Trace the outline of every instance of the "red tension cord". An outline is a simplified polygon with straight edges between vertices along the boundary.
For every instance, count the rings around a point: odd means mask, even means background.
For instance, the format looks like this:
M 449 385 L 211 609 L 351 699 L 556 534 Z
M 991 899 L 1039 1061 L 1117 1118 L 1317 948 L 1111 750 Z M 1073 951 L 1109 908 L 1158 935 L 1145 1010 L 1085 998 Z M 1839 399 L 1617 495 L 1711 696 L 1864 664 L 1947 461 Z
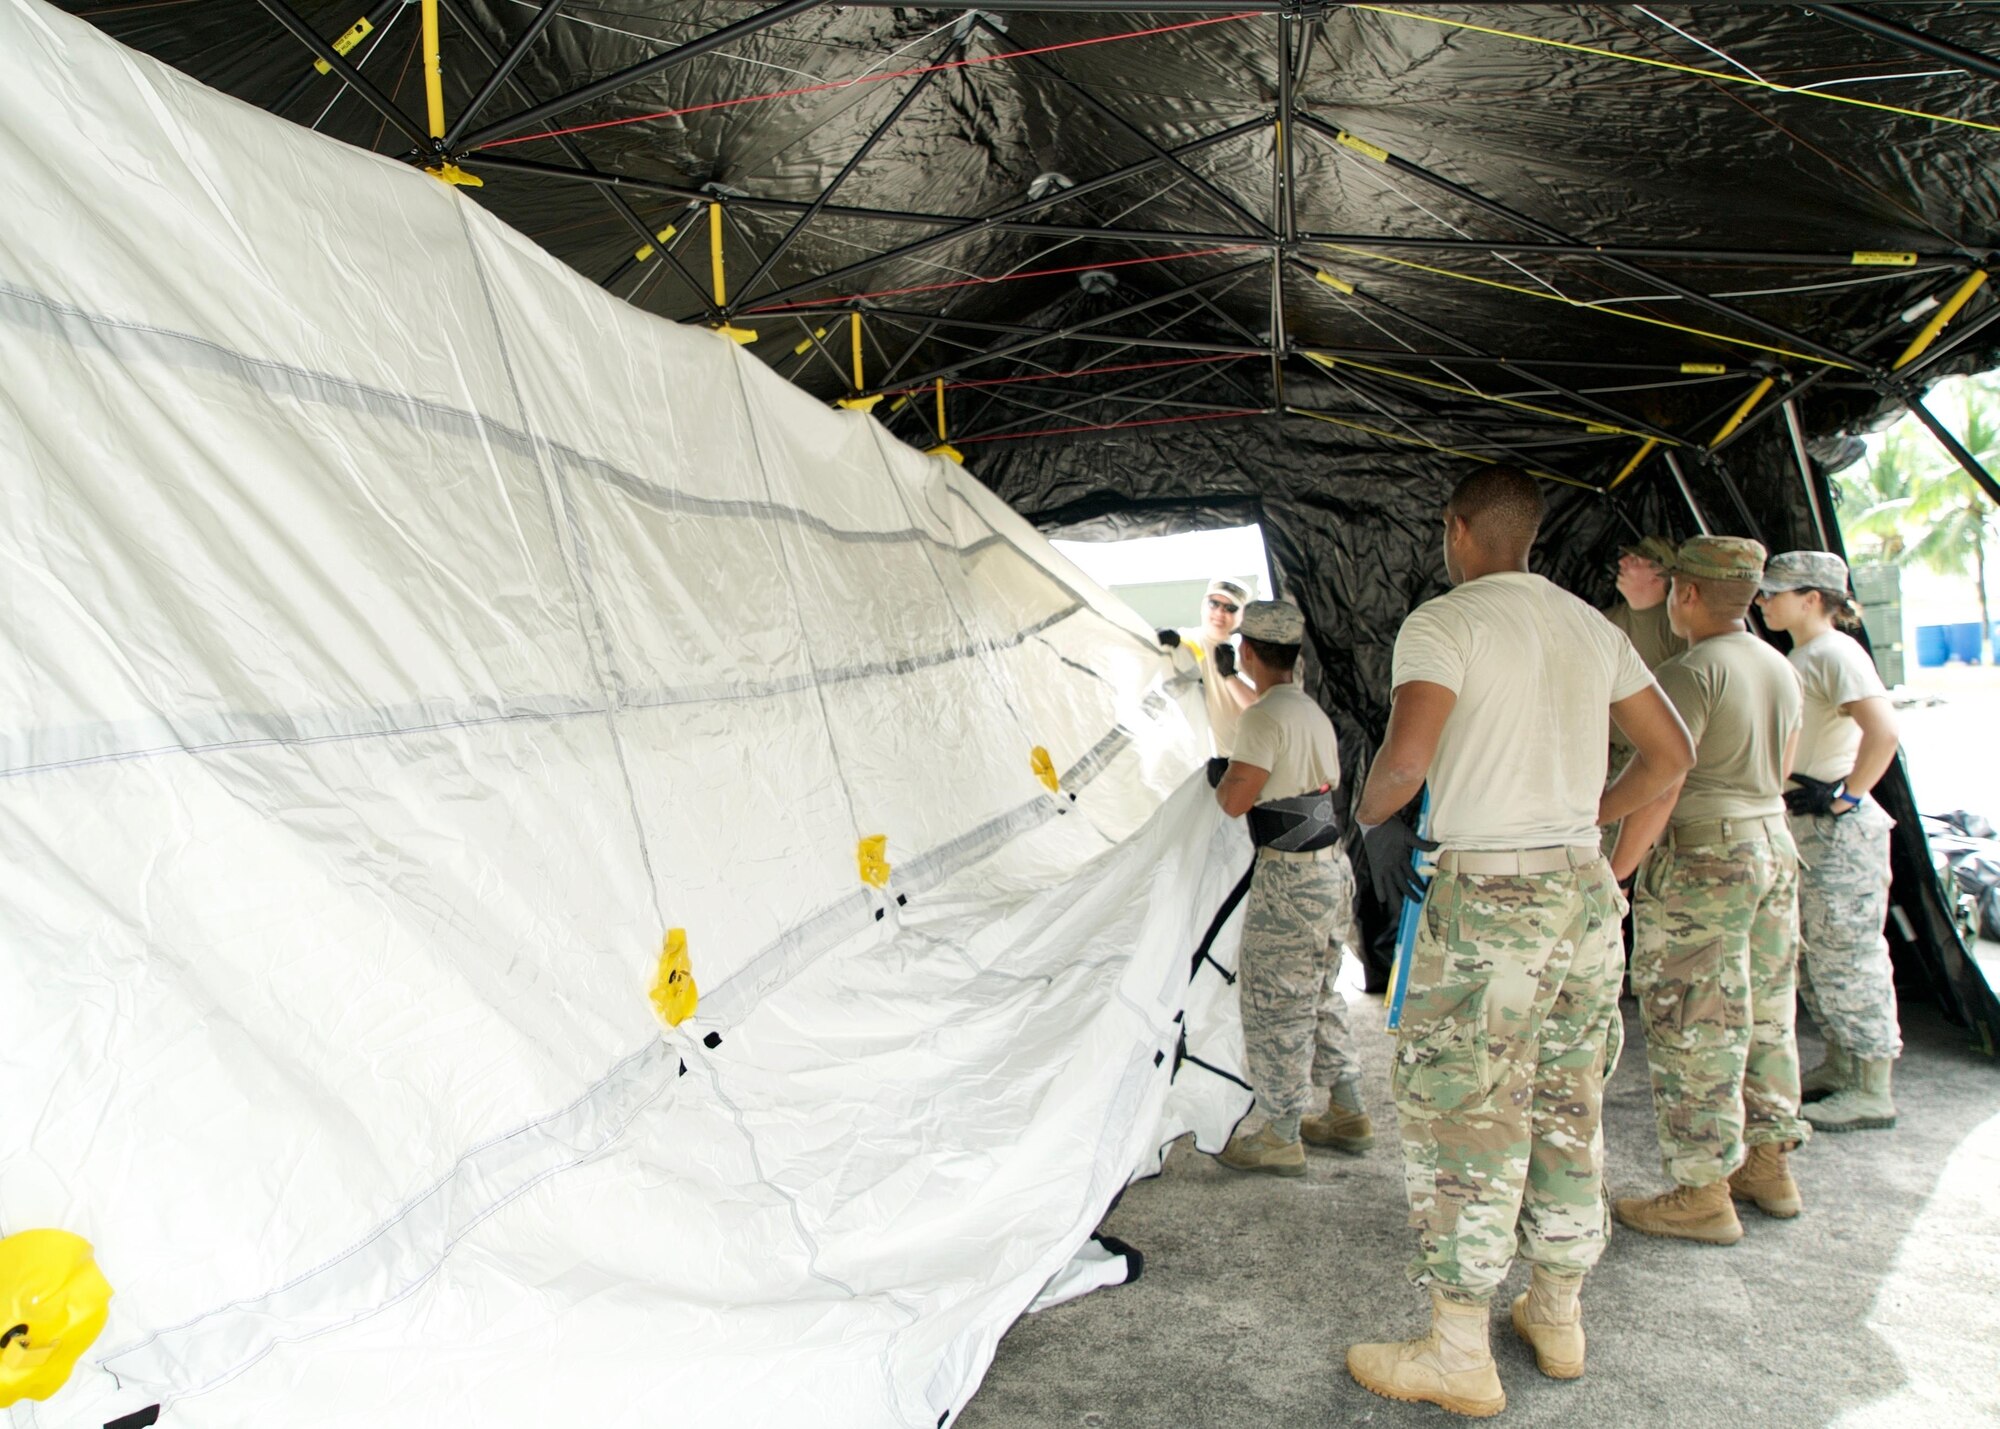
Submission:
M 967 58 L 854 78 L 716 101 L 630 117 L 603 121 L 495 140 L 478 147 L 482 150 L 767 101 L 1017 59 L 1071 49 L 1186 30 L 1256 17 L 1256 11 L 1235 14 L 1054 44 L 999 54 Z
M 1230 354 L 1107 365 L 1074 370 L 989 379 L 975 379 L 945 384 L 946 391 L 1055 380 L 1091 375 L 1112 374 L 1151 369 L 1239 361 L 1258 354 L 1236 353 Z M 933 390 L 931 384 L 926 383 L 892 392 L 884 395 L 905 396 Z
M 1051 435 L 1110 431 L 1128 428 L 1216 420 L 1255 415 L 1265 415 L 1267 409 L 1243 409 L 1232 411 L 1206 413 L 1155 419 L 1145 419 L 1100 425 L 1094 424 L 1012 433 L 1002 433 L 984 436 L 952 437 L 952 444 L 960 446 L 971 443 L 991 441 L 1021 439 Z
M 744 315 L 775 313 L 801 308 L 814 308 L 867 299 L 939 291 L 1041 277 L 1159 263 L 1259 249 L 1264 245 L 1244 244 L 1113 261 L 1087 263 L 904 287 L 741 309 Z

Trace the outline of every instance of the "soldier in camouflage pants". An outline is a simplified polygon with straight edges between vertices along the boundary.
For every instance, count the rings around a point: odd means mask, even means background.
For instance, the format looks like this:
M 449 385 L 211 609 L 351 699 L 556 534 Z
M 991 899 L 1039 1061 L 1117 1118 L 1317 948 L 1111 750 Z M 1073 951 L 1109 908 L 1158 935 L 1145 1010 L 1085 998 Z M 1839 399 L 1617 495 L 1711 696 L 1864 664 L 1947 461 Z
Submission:
M 1683 833 L 1677 829 L 1650 855 L 1638 881 L 1632 980 L 1644 1023 L 1664 1168 L 1679 1186 L 1698 1187 L 1723 1180 L 1743 1165 L 1748 1145 L 1803 1143 L 1810 1130 L 1800 1118 L 1800 1078 L 1795 1037 L 1798 856 L 1782 817 L 1721 821 Z
M 1623 1047 L 1617 1001 L 1624 963 L 1620 929 L 1623 904 L 1608 862 L 1528 876 L 1462 874 L 1442 865 L 1426 897 L 1411 964 L 1392 1078 L 1403 1143 L 1411 1225 L 1419 1236 L 1409 1278 L 1462 1302 L 1484 1302 L 1500 1286 L 1515 1255 L 1563 1277 L 1581 1276 L 1597 1262 L 1606 1241 L 1607 1214 L 1602 1192 L 1601 1091 Z
M 1890 885 L 1889 834 L 1894 821 L 1871 799 L 1841 816 L 1791 814 L 1789 821 L 1802 869 L 1798 888 L 1802 951 L 1799 991 L 1816 1024 L 1852 1058 L 1864 1061 L 1892 1060 L 1900 1056 L 1901 1044 L 1889 948 L 1882 931 L 1888 911 Z
M 1248 900 L 1240 963 L 1240 993 L 1248 1069 L 1259 1106 L 1281 1134 L 1295 1140 L 1299 1121 L 1309 1108 L 1314 1085 L 1327 1087 L 1358 1075 L 1358 1065 L 1346 1019 L 1346 1002 L 1335 986 L 1340 944 L 1352 938 L 1353 872 L 1345 852 L 1336 848 L 1320 860 L 1265 852 L 1258 855 Z

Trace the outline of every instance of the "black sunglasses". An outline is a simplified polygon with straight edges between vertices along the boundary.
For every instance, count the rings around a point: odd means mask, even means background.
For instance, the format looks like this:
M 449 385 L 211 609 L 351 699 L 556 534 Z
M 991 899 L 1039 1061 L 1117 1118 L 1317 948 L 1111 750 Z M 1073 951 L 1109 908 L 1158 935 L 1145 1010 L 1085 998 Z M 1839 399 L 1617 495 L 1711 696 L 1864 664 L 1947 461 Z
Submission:
M 1229 613 L 1237 613 L 1240 606 L 1212 596 L 1206 601 L 1209 607 Z

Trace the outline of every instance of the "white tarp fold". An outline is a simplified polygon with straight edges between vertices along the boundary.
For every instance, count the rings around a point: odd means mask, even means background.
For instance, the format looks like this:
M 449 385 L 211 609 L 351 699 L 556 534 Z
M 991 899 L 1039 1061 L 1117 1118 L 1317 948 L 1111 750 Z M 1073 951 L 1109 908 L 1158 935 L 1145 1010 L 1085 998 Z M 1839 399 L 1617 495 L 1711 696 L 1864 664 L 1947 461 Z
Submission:
M 582 280 L 450 188 L 215 95 L 33 0 L 0 0 L 0 1208 L 0 1233 L 52 1225 L 89 1237 L 116 1292 L 110 1325 L 69 1386 L 15 1425 L 92 1425 L 158 1401 L 163 1425 L 938 1424 L 971 1394 L 1000 1334 L 1083 1244 L 1118 1189 L 1184 1129 L 1212 1148 L 1243 1110 L 1231 926 L 1193 963 L 1249 856 L 1200 783 L 1199 694 L 1174 682 L 1148 631 L 963 471 L 893 443 L 869 417 L 823 409 L 722 338 L 652 320 Z M 664 1033 L 646 995 L 666 929 L 685 928 L 702 999 L 696 1018 Z M 856 842 L 887 835 L 888 888 L 861 883 Z M 1052 794 L 1030 769 L 1038 745 L 1064 775 Z

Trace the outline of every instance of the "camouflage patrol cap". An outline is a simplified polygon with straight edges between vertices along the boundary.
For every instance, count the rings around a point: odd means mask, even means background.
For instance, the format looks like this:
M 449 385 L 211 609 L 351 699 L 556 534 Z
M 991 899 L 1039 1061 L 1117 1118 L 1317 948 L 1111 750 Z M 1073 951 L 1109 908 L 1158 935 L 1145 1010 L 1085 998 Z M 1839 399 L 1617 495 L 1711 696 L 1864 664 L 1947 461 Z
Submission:
M 1763 573 L 1767 551 L 1762 544 L 1749 538 L 1709 536 L 1698 536 L 1685 541 L 1665 566 L 1666 574 L 1687 576 L 1699 580 L 1757 582 Z
M 1771 558 L 1759 583 L 1760 593 L 1768 595 L 1803 589 L 1816 589 L 1845 594 L 1848 588 L 1849 574 L 1847 565 L 1838 555 L 1822 551 L 1800 550 L 1782 553 Z
M 1244 637 L 1273 645 L 1301 645 L 1304 637 L 1304 622 L 1302 612 L 1289 602 L 1269 601 L 1254 601 L 1245 606 L 1239 631 Z
M 1647 535 L 1633 543 L 1620 547 L 1620 554 L 1634 556 L 1654 563 L 1665 569 L 1673 564 L 1677 550 L 1670 538 L 1659 535 Z

